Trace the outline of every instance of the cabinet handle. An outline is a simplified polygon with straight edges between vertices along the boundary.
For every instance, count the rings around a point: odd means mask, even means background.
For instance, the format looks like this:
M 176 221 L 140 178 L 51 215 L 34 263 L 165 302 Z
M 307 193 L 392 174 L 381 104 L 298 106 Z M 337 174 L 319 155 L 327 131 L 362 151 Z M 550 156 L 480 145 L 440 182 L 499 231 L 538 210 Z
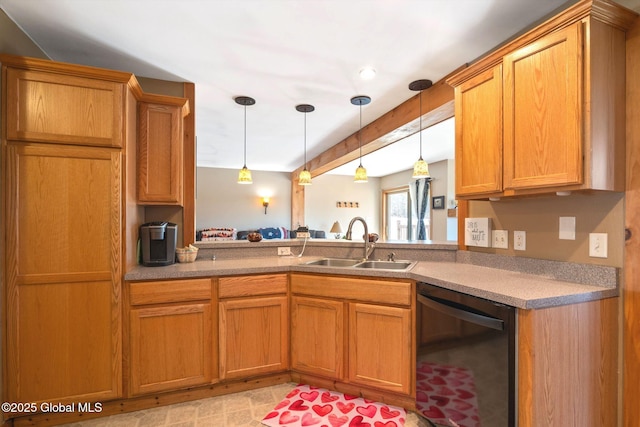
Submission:
M 419 294 L 417 296 L 418 302 L 430 308 L 459 319 L 500 331 L 504 330 L 504 321 L 500 319 L 489 316 L 485 314 L 481 314 L 471 308 L 464 305 L 440 299 L 440 298 L 429 297 Z

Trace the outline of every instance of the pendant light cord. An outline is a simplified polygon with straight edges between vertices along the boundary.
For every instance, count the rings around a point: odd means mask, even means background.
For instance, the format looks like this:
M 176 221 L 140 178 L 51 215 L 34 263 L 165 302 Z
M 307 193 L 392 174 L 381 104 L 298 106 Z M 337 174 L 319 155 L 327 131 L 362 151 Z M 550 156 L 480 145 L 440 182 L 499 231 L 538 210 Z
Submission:
M 419 101 L 420 109 L 419 114 L 420 112 L 419 125 L 419 135 L 420 155 L 420 160 L 422 160 L 422 89 L 419 93 Z
M 244 163 L 243 167 L 246 168 L 246 111 L 247 107 L 245 103 L 244 108 Z
M 359 132 L 359 147 L 360 163 L 360 167 L 362 167 L 362 161 L 361 163 L 362 155 L 362 142 L 361 144 L 362 138 L 362 102 L 360 101 L 359 105 L 360 109 L 360 113 Z
M 307 117 L 307 113 L 305 110 L 304 117 L 304 169 L 308 168 L 307 167 L 307 159 L 306 140 L 307 142 L 306 134 L 307 124 L 307 120 L 306 115 Z

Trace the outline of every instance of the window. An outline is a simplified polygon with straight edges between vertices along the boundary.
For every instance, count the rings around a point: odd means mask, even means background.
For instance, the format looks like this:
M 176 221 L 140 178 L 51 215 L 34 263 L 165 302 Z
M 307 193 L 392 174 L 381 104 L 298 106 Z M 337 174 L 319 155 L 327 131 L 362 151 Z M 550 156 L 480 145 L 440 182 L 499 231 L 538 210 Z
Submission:
M 382 216 L 383 220 L 384 240 L 411 240 L 416 233 L 415 225 L 412 216 L 412 212 L 408 185 L 406 186 L 388 190 L 383 190 L 383 214 Z

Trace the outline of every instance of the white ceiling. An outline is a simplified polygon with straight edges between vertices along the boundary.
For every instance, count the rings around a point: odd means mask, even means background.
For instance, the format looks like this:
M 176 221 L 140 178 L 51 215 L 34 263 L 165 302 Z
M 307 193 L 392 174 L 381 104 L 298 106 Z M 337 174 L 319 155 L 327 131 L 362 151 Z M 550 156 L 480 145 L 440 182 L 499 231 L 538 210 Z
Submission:
M 304 117 L 294 109 L 297 104 L 309 103 L 317 108 L 307 115 L 307 159 L 312 158 L 357 131 L 359 126 L 359 107 L 351 104 L 350 99 L 356 95 L 369 95 L 372 103 L 362 107 L 363 126 L 416 94 L 407 88 L 413 80 L 426 78 L 436 82 L 458 67 L 473 60 L 564 4 L 564 0 L 31 0 L 0 0 L 0 7 L 54 60 L 129 71 L 139 76 L 196 83 L 197 165 L 201 166 L 239 169 L 243 163 L 243 107 L 233 102 L 236 96 L 244 95 L 256 98 L 256 105 L 247 108 L 247 165 L 250 169 L 290 172 L 303 164 Z M 396 143 L 395 150 L 408 145 L 409 153 L 395 156 L 370 154 L 362 160 L 372 177 L 410 168 L 418 153 L 418 136 Z M 443 125 L 442 137 L 423 135 L 423 157 L 430 162 L 453 157 L 452 120 Z M 374 66 L 377 76 L 369 81 L 360 80 L 358 73 L 363 66 Z M 622 0 L 631 8 L 640 0 Z M 356 166 L 347 166 L 347 174 L 352 174 Z M 388 162 L 389 158 L 408 160 Z

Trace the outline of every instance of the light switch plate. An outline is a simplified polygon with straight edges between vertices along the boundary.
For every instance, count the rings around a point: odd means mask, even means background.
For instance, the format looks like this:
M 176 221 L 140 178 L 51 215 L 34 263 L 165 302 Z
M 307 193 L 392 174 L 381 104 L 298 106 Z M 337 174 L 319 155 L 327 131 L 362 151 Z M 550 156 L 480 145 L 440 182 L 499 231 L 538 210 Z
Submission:
M 526 232 L 524 231 L 514 231 L 514 250 L 518 250 L 522 251 L 526 250 Z
M 492 247 L 495 248 L 508 249 L 508 230 L 492 230 Z
M 559 239 L 564 240 L 575 240 L 576 217 L 559 217 Z
M 589 233 L 589 257 L 608 258 L 608 233 Z

